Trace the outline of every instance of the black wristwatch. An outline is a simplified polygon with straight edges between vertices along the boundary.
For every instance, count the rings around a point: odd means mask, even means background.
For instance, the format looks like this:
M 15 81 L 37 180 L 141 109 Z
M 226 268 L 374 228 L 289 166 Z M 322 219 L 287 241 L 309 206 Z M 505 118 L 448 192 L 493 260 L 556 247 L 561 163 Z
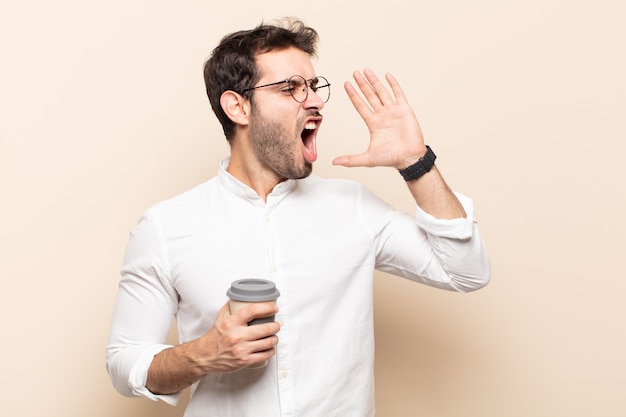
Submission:
M 435 163 L 436 156 L 429 146 L 427 144 L 427 153 L 423 156 L 415 163 L 406 168 L 399 170 L 400 175 L 401 174 L 405 181 L 412 181 L 417 179 L 426 173 L 431 170 Z

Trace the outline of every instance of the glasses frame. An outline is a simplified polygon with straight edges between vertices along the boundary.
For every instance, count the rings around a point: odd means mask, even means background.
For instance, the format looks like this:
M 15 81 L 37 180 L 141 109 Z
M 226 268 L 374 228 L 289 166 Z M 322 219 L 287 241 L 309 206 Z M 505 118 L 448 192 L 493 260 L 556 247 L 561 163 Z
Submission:
M 306 80 L 303 76 L 297 75 L 292 75 L 287 79 L 263 85 L 249 88 L 243 90 L 242 93 L 253 90 L 287 83 L 287 85 L 291 83 L 292 78 L 298 77 L 304 80 L 305 94 L 305 98 L 301 101 L 295 98 L 293 91 L 293 87 L 289 90 L 290 94 L 295 101 L 299 103 L 303 103 L 308 99 L 309 89 L 311 89 L 316 95 L 319 88 L 328 88 L 328 97 L 323 102 L 325 103 L 329 101 L 331 93 L 330 87 L 331 85 L 329 81 L 325 77 L 321 76 L 317 76 L 311 79 Z M 322 81 L 325 83 L 321 87 L 315 86 L 314 88 L 312 84 L 314 80 Z

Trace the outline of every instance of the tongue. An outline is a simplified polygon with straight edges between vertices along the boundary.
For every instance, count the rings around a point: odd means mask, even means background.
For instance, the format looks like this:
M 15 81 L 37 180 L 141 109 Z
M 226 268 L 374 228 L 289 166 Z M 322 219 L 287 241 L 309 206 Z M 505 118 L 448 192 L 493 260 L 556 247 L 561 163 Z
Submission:
M 303 138 L 303 154 L 304 158 L 307 162 L 312 163 L 316 161 L 317 157 L 316 142 L 316 138 L 314 134 L 311 134 Z
M 303 143 L 304 147 L 303 154 L 304 158 L 307 162 L 312 163 L 316 161 L 317 157 L 317 152 L 314 140 L 308 140 Z

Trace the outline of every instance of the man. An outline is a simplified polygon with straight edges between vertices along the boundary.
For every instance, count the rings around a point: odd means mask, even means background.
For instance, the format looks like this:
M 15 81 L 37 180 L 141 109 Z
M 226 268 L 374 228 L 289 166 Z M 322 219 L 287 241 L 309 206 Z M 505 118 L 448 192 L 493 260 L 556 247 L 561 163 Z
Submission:
M 370 130 L 370 146 L 363 154 L 335 158 L 334 164 L 349 166 L 387 166 L 400 170 L 417 204 L 417 216 L 399 213 L 355 182 L 311 177 L 312 163 L 317 159 L 316 142 L 324 105 L 331 91 L 326 79 L 316 75 L 310 60 L 316 53 L 317 32 L 298 21 L 288 20 L 282 25 L 266 25 L 225 36 L 204 67 L 208 95 L 231 148 L 231 157 L 223 161 L 216 177 L 181 195 L 150 208 L 132 231 L 124 262 L 107 351 L 107 367 L 116 388 L 125 395 L 140 396 L 176 403 L 180 391 L 191 385 L 193 391 L 185 416 L 374 416 L 372 280 L 374 268 L 442 289 L 469 292 L 489 282 L 489 261 L 474 220 L 471 199 L 450 191 L 434 163 L 434 153 L 425 145 L 416 119 L 394 76 L 386 75 L 391 94 L 370 70 L 353 74 L 364 100 L 351 83 L 345 83 L 345 90 Z M 230 314 L 225 293 L 233 280 L 250 277 L 271 279 L 281 291 L 277 307 L 263 302 Z M 177 320 L 181 344 L 173 347 L 164 343 L 173 317 Z M 276 322 L 247 326 L 249 320 L 276 314 Z M 268 367 L 257 369 L 247 367 L 269 359 Z

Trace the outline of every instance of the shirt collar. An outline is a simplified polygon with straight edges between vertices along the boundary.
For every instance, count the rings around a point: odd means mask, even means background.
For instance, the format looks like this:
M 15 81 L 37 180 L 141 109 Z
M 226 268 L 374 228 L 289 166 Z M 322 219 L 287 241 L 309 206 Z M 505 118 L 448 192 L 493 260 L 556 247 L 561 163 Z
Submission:
M 220 164 L 217 176 L 220 183 L 234 193 L 241 197 L 251 201 L 262 201 L 261 197 L 252 188 L 240 181 L 229 173 L 227 169 L 230 161 L 230 157 L 226 157 Z M 289 179 L 276 185 L 268 196 L 268 200 L 277 198 L 282 199 L 292 191 L 297 184 L 296 180 Z

